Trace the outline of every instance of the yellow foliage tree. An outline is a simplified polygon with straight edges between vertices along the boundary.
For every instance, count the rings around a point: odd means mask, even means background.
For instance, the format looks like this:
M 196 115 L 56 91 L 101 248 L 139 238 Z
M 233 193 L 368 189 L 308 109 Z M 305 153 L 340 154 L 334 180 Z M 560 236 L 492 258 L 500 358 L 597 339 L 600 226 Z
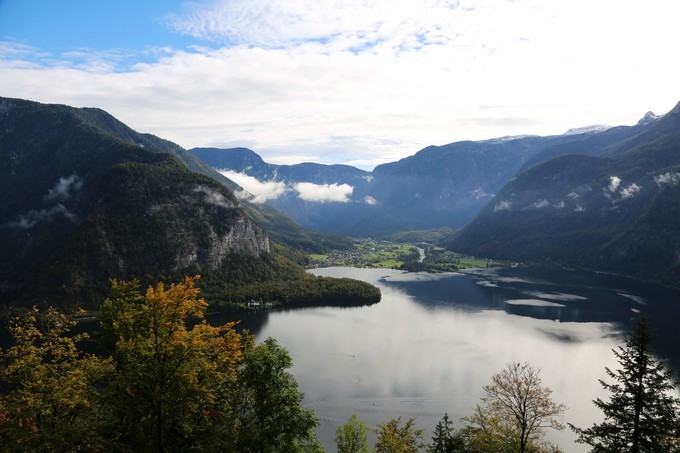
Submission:
M 234 322 L 218 327 L 210 326 L 203 320 L 188 328 L 190 319 L 201 320 L 207 307 L 196 286 L 199 276 L 185 278 L 184 282 L 167 287 L 162 283 L 148 289 L 144 297 L 139 297 L 135 282 L 112 282 L 112 297 L 106 300 L 102 308 L 102 334 L 105 339 L 115 340 L 114 360 L 116 371 L 105 392 L 105 400 L 112 413 L 115 426 L 110 431 L 120 433 L 119 442 L 135 450 L 180 451 L 191 449 L 209 450 L 235 444 L 237 414 L 234 407 L 237 372 L 243 360 L 244 348 L 252 346 L 253 340 L 249 335 L 239 335 L 233 328 Z
M 74 323 L 63 314 L 52 308 L 43 313 L 33 306 L 25 315 L 12 319 L 9 329 L 14 345 L 0 351 L 0 382 L 4 384 L 0 398 L 0 444 L 5 451 L 45 451 L 104 450 L 105 442 L 100 434 L 104 418 L 99 410 L 100 396 L 96 388 L 110 373 L 112 369 L 110 360 L 79 352 L 75 344 L 88 337 L 84 334 L 67 336 Z
M 207 304 L 200 298 L 196 276 L 168 286 L 160 283 L 142 293 L 137 282 L 112 281 L 111 296 L 102 304 L 99 336 L 104 348 L 112 356 L 103 358 L 80 352 L 75 345 L 86 335 L 68 335 L 69 330 L 74 323 L 53 308 L 42 314 L 36 309 L 14 320 L 10 329 L 15 345 L 0 351 L 0 451 L 146 451 L 169 452 L 200 451 L 243 452 L 320 452 L 321 448 L 313 432 L 317 420 L 312 411 L 301 408 L 302 396 L 293 377 L 286 371 L 293 363 L 287 351 L 270 338 L 257 347 L 251 334 L 236 332 L 233 322 L 211 327 L 204 319 Z

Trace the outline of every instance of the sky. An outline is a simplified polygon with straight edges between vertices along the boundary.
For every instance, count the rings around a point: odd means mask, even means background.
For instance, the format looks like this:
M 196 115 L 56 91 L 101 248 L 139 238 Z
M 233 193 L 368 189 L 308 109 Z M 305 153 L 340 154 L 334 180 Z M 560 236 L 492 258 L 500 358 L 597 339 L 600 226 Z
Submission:
M 677 56 L 677 19 L 680 15 L 680 2 L 665 0 L 283 0 L 120 0 L 108 2 L 87 0 L 0 0 L 0 96 L 104 109 L 134 129 L 174 141 L 184 147 L 249 147 L 270 163 L 287 164 L 309 162 L 350 164 L 364 169 L 412 155 L 426 146 L 523 134 L 542 135 L 560 134 L 571 128 L 597 124 L 634 125 L 648 110 L 661 115 L 680 102 L 680 60 Z

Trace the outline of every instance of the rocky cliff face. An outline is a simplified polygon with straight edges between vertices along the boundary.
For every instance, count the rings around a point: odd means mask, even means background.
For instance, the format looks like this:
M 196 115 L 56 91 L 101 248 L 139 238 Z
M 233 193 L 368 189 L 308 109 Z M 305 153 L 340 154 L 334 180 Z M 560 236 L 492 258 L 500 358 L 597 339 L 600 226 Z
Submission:
M 203 247 L 193 247 L 186 253 L 177 256 L 175 270 L 180 271 L 187 269 L 194 265 L 202 269 L 210 271 L 218 269 L 227 256 L 234 253 L 256 257 L 263 253 L 269 253 L 270 249 L 269 240 L 267 234 L 240 211 L 227 233 L 220 235 L 213 230 L 207 234 L 207 245 Z
M 222 262 L 224 256 L 230 253 L 240 253 L 253 256 L 270 252 L 269 239 L 262 229 L 253 223 L 250 219 L 243 215 L 238 218 L 231 228 L 228 234 L 222 237 L 219 241 L 215 242 L 211 249 L 212 253 L 210 255 L 212 259 L 209 263 L 214 263 L 218 265 Z

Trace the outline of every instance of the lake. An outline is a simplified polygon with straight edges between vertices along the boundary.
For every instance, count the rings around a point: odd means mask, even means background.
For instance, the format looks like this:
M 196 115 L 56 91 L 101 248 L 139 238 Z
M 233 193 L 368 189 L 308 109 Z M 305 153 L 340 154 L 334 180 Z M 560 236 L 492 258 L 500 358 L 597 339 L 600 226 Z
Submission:
M 323 268 L 310 271 L 316 275 L 355 278 L 375 284 L 382 290 L 382 302 L 371 306 L 355 308 L 315 308 L 261 312 L 244 317 L 243 322 L 260 341 L 272 336 L 291 353 L 294 363 L 292 371 L 305 395 L 304 406 L 314 410 L 321 423 L 316 432 L 328 450 L 334 451 L 334 431 L 354 413 L 366 424 L 372 427 L 396 417 L 417 417 L 417 426 L 425 429 L 425 439 L 429 442 L 433 428 L 445 412 L 460 426 L 459 417 L 471 414 L 491 376 L 510 362 L 527 362 L 541 369 L 543 384 L 553 389 L 553 401 L 568 405 L 563 421 L 586 428 L 602 416 L 591 402 L 594 397 L 608 398 L 597 379 L 607 380 L 604 367 L 616 368 L 617 363 L 611 350 L 624 342 L 632 321 L 642 312 L 648 315 L 657 334 L 657 351 L 677 370 L 680 363 L 679 339 L 680 301 L 679 292 L 647 286 L 630 280 L 594 273 L 516 269 L 487 269 L 445 274 L 408 273 L 392 270 L 346 268 Z M 548 432 L 547 438 L 567 452 L 588 451 L 585 446 L 573 443 L 575 436 L 567 429 L 561 432 Z

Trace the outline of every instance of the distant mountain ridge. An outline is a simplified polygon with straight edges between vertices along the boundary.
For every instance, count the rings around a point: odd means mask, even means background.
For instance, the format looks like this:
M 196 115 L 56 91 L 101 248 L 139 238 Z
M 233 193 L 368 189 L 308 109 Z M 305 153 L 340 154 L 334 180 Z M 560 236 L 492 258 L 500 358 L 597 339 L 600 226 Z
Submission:
M 328 165 L 305 163 L 294 165 L 278 165 L 266 163 L 258 154 L 246 148 L 221 149 L 213 148 L 195 148 L 190 151 L 214 169 L 229 171 L 228 176 L 235 180 L 242 174 L 256 179 L 262 184 L 281 184 L 279 192 L 267 199 L 266 203 L 289 216 L 306 228 L 350 236 L 383 236 L 406 231 L 461 227 L 475 216 L 497 192 L 529 162 L 548 150 L 566 147 L 606 132 L 596 128 L 581 132 L 548 137 L 528 136 L 509 137 L 480 141 L 463 141 L 441 146 L 431 146 L 397 162 L 380 165 L 371 172 L 364 171 L 345 165 Z M 298 190 L 300 183 L 317 185 L 316 191 L 345 188 L 346 197 L 342 199 L 314 199 Z M 314 186 L 307 186 L 308 190 L 315 190 Z
M 680 280 L 680 215 L 680 103 L 665 116 L 648 115 L 635 126 L 613 128 L 571 146 L 563 145 L 546 151 L 536 163 L 507 184 L 467 226 L 449 242 L 449 246 L 460 251 L 485 256 L 602 269 L 657 280 L 676 285 Z
M 598 126 L 573 129 L 562 135 L 545 137 L 529 136 L 507 137 L 482 141 L 466 141 L 426 148 L 400 161 L 378 166 L 371 172 L 346 169 L 330 172 L 330 166 L 315 165 L 312 175 L 301 165 L 277 166 L 266 163 L 250 150 L 203 150 L 200 156 L 212 166 L 223 168 L 267 182 L 283 183 L 287 190 L 268 202 L 307 227 L 357 236 L 384 236 L 400 232 L 462 227 L 461 231 L 443 242 L 452 249 L 479 256 L 602 269 L 675 284 L 680 280 L 680 228 L 675 220 L 680 212 L 680 104 L 663 116 L 648 112 L 633 126 Z M 305 200 L 294 189 L 300 182 L 311 182 L 352 186 L 344 202 L 323 202 Z M 219 166 L 212 159 L 221 159 Z

